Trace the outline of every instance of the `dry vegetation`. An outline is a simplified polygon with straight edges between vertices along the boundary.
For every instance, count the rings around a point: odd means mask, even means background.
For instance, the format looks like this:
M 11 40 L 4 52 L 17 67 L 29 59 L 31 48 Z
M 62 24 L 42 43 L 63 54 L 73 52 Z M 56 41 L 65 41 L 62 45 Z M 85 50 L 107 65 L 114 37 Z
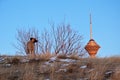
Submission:
M 27 61 L 26 57 L 22 57 L 18 56 L 13 57 L 1 56 L 0 67 L 0 80 L 120 80 L 120 59 L 119 57 L 101 58 L 92 59 L 88 58 L 81 58 L 74 56 L 57 55 L 55 58 L 56 55 L 50 55 L 49 53 L 45 55 L 39 55 L 36 57 L 37 59 Z M 2 60 L 3 59 L 5 60 Z M 26 61 L 23 61 L 24 60 Z
M 30 59 L 30 57 L 22 56 L 0 56 L 0 80 L 120 80 L 120 59 L 119 57 L 103 58 L 97 58 L 93 59 L 89 58 L 82 58 L 86 56 L 86 51 L 84 50 L 84 46 L 82 45 L 82 41 L 83 37 L 77 32 L 70 28 L 72 27 L 69 25 L 61 24 L 63 25 L 54 26 L 56 25 L 51 25 L 51 30 L 46 30 L 42 32 L 40 36 L 38 32 L 38 30 L 34 29 L 24 30 L 25 29 L 21 30 L 21 29 L 17 31 L 17 45 L 15 45 L 18 51 L 17 53 L 24 54 L 25 56 L 26 52 L 26 44 L 29 40 L 30 37 L 35 37 L 38 41 L 37 45 L 36 43 L 35 46 L 35 52 L 36 56 L 35 59 Z

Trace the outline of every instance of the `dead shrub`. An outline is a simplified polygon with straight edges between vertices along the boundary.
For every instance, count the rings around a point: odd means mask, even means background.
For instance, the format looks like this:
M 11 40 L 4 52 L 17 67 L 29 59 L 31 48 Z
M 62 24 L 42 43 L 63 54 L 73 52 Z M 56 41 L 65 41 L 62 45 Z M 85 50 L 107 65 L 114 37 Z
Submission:
M 58 56 L 57 54 L 57 58 L 62 59 L 67 59 L 67 56 L 64 54 L 59 54 Z
M 70 55 L 68 58 L 70 59 L 79 60 L 80 59 L 78 55 Z
M 48 53 L 44 53 L 46 54 L 40 54 L 36 55 L 36 58 L 42 61 L 48 61 L 52 56 L 52 54 Z
M 12 64 L 16 64 L 20 63 L 20 59 L 16 57 L 14 57 L 11 62 Z

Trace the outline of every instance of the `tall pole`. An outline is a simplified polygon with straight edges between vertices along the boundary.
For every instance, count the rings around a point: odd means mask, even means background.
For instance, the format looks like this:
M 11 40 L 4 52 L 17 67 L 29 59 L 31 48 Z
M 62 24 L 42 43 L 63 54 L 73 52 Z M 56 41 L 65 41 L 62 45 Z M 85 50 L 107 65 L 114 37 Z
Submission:
M 86 46 L 85 47 L 85 48 L 89 54 L 91 58 L 95 58 L 95 56 L 97 53 L 100 47 L 95 41 L 92 37 L 92 22 L 91 13 L 90 16 L 90 39 Z
M 92 24 L 91 13 L 90 14 L 90 39 L 92 39 Z

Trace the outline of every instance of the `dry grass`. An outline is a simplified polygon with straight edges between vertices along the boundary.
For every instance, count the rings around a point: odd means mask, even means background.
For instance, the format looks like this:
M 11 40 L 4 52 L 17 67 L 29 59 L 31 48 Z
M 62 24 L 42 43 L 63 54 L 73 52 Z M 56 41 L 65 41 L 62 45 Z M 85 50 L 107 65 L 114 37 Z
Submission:
M 81 58 L 77 55 L 74 54 L 70 55 L 61 54 L 57 55 L 57 58 L 62 59 L 70 59 L 79 60 Z
M 40 54 L 36 55 L 36 58 L 44 61 L 48 61 L 53 55 L 51 53 L 48 53 L 44 54 Z
M 58 56 L 59 59 L 73 59 L 77 61 L 73 62 L 62 62 L 58 61 L 50 62 L 49 64 L 49 59 L 55 55 L 47 54 L 41 54 L 43 55 L 39 55 L 36 57 L 40 59 L 40 61 L 29 62 L 25 63 L 20 63 L 19 61 L 23 58 L 16 56 L 18 57 L 7 58 L 6 61 L 8 60 L 8 62 L 10 61 L 11 63 L 1 63 L 0 66 L 0 80 L 48 80 L 46 79 L 51 80 L 108 80 L 106 79 L 113 80 L 120 80 L 120 57 L 101 58 L 92 59 L 88 58 L 86 58 L 78 59 L 80 58 L 76 56 L 74 56 L 75 58 L 71 57 L 69 55 L 69 57 L 61 55 Z M 10 66 L 6 66 L 6 64 L 11 64 Z M 85 68 L 82 68 L 82 66 L 85 66 Z

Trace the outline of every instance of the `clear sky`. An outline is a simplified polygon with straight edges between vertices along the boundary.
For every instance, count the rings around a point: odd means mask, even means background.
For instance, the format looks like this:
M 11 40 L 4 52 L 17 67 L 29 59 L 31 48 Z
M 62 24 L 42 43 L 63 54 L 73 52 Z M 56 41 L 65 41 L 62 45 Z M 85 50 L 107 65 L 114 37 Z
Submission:
M 59 24 L 63 22 L 71 24 L 72 28 L 75 30 L 79 31 L 84 38 L 83 40 L 83 44 L 86 45 L 89 39 L 89 15 L 91 11 L 92 17 L 93 33 L 93 37 L 97 43 L 101 46 L 101 48 L 98 53 L 97 56 L 101 57 L 105 57 L 112 56 L 120 55 L 120 30 L 120 0 L 0 0 L 0 54 L 14 54 L 16 53 L 16 49 L 13 46 L 14 43 L 16 43 L 16 38 L 15 36 L 17 31 L 15 30 L 25 28 L 27 29 L 31 27 L 34 27 L 38 29 L 41 31 L 45 28 L 49 28 L 50 26 L 48 25 L 52 22 L 56 24 Z

